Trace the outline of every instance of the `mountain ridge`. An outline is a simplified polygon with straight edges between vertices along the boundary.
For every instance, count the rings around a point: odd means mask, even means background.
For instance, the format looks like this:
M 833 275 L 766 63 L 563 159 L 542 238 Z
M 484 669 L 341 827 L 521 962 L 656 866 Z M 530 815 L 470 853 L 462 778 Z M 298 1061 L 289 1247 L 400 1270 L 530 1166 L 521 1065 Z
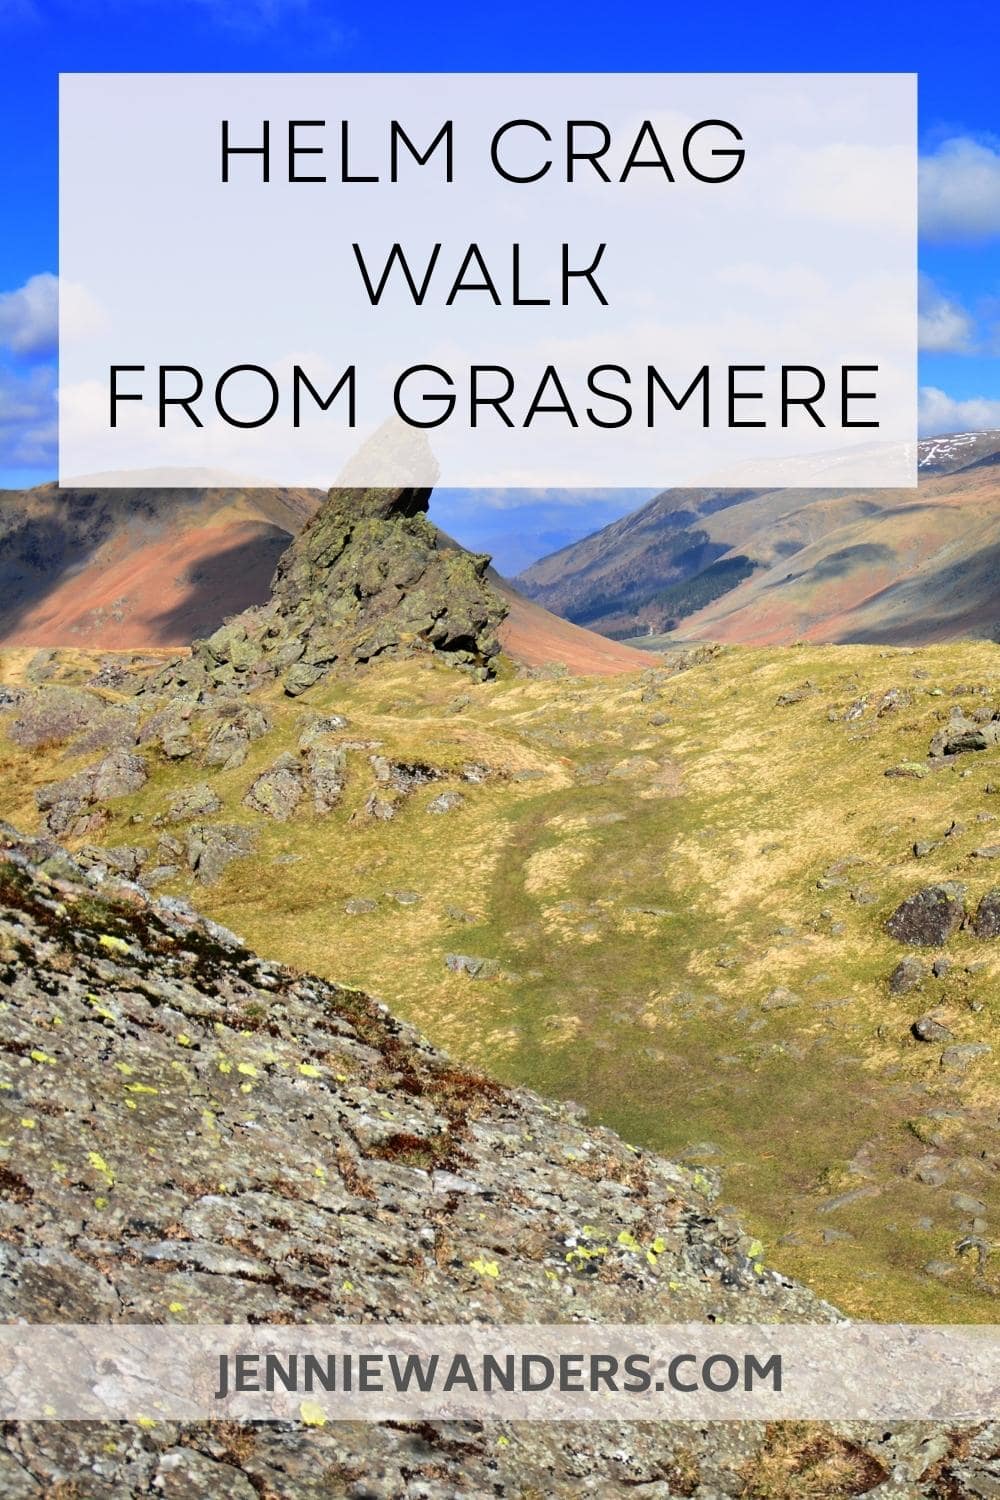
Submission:
M 854 623 L 843 602 L 824 588 L 844 546 L 877 549 L 850 553 L 853 597 L 860 604 L 865 565 L 885 564 L 885 580 L 931 563 L 937 550 L 954 546 L 969 518 L 957 522 L 953 512 L 968 504 L 979 521 L 988 513 L 988 535 L 974 534 L 983 550 L 1000 540 L 1000 487 L 996 479 L 1000 432 L 957 434 L 922 442 L 916 491 L 740 490 L 666 491 L 624 518 L 534 564 L 513 580 L 518 590 L 573 621 L 619 639 L 668 633 L 676 638 L 777 644 L 798 638 L 845 641 L 877 639 L 878 616 Z M 893 617 L 891 638 L 901 643 L 947 638 L 949 629 L 990 635 L 994 626 L 988 586 L 953 625 L 925 616 L 918 590 L 909 592 L 910 622 Z M 783 562 L 807 556 L 808 547 L 827 568 L 814 579 L 807 605 L 785 600 Z M 920 537 L 908 533 L 906 516 L 912 507 L 922 507 Z M 753 606 L 766 598 L 767 621 Z

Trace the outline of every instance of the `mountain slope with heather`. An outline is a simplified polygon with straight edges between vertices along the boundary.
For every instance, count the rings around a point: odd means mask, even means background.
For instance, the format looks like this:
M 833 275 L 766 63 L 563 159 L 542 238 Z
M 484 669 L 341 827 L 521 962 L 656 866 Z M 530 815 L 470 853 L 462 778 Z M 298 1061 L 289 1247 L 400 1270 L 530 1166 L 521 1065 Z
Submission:
M 1000 432 L 933 438 L 920 444 L 920 481 L 917 490 L 847 491 L 824 490 L 668 491 L 604 530 L 533 565 L 514 581 L 521 591 L 570 620 L 619 639 L 676 632 L 676 638 L 778 644 L 798 639 L 918 643 L 967 635 L 992 637 L 997 629 L 995 569 L 1000 550 Z
M 0 491 L 0 640 L 10 645 L 105 647 L 112 649 L 186 645 L 192 637 L 215 629 L 226 616 L 264 598 L 279 556 L 321 501 L 323 492 L 291 489 L 65 489 L 51 483 L 28 491 Z

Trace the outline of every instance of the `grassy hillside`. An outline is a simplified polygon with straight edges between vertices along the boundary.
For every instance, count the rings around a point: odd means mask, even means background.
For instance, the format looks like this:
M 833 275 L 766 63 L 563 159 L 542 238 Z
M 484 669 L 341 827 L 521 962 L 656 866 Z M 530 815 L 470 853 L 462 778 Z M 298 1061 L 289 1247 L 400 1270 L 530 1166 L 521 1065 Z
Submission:
M 629 1139 L 722 1172 L 725 1196 L 764 1243 L 766 1257 L 858 1317 L 994 1322 L 1000 1267 L 991 1252 L 1000 1209 L 1000 1053 L 949 1050 L 993 1046 L 1000 1005 L 1000 944 L 960 930 L 943 948 L 917 952 L 926 969 L 917 989 L 893 995 L 887 978 L 908 951 L 885 932 L 885 920 L 907 894 L 942 879 L 965 882 L 969 908 L 1000 879 L 1000 748 L 952 757 L 927 770 L 928 742 L 954 707 L 1000 707 L 1000 653 L 988 643 L 965 643 L 908 650 L 868 647 L 728 648 L 611 680 L 505 673 L 481 685 L 433 663 L 386 664 L 287 701 L 276 688 L 262 698 L 274 726 L 231 771 L 146 753 L 152 775 L 142 790 L 109 802 L 101 846 L 145 845 L 153 865 L 159 839 L 185 835 L 166 813 L 173 794 L 206 781 L 223 804 L 213 817 L 253 829 L 257 848 L 204 887 L 185 871 L 166 884 L 276 958 L 373 991 L 450 1051 L 503 1077 L 578 1101 Z M 347 777 L 340 805 L 320 816 L 308 798 L 282 823 L 242 804 L 250 783 L 283 752 L 295 754 L 306 722 L 336 713 L 348 720 L 332 737 L 347 748 Z M 0 714 L 0 815 L 30 830 L 38 826 L 34 789 L 95 759 L 54 742 L 28 749 L 10 737 L 18 708 Z M 380 784 L 371 756 L 436 776 L 389 797 L 396 815 L 385 821 L 370 811 Z M 67 654 L 54 677 L 84 682 L 95 662 Z M 1 680 L 22 682 L 29 653 L 4 652 Z M 910 1026 L 930 1013 L 947 1035 L 921 1042 Z M 430 807 L 445 791 L 462 799 L 441 813 Z

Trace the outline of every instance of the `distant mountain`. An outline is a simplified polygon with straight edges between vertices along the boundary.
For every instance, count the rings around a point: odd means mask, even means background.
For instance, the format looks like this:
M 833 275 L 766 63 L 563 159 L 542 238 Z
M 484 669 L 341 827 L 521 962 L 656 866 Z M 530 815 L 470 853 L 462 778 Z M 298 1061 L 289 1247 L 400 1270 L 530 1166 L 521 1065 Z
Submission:
M 0 646 L 77 646 L 84 649 L 124 649 L 186 646 L 195 638 L 210 636 L 227 619 L 268 600 L 278 561 L 327 497 L 323 490 L 239 488 L 171 489 L 61 488 L 49 483 L 27 491 L 0 491 Z M 500 644 L 513 659 L 531 666 L 561 664 L 576 673 L 608 675 L 640 669 L 647 663 L 639 652 L 571 624 L 521 597 L 491 569 L 489 582 L 502 598 Z M 443 547 L 457 549 L 461 545 L 433 528 Z
M 916 490 L 670 490 L 590 537 L 541 559 L 514 580 L 517 589 L 568 619 L 617 639 L 669 633 L 675 639 L 720 639 L 776 643 L 796 639 L 929 641 L 963 635 L 1000 636 L 997 578 L 1000 567 L 1000 432 L 952 434 L 920 443 L 920 481 Z
M 195 635 L 210 633 L 227 616 L 265 597 L 279 556 L 319 504 L 324 492 L 301 489 L 64 489 L 48 484 L 27 491 L 0 491 L 0 644 L 13 645 L 116 647 L 185 645 Z

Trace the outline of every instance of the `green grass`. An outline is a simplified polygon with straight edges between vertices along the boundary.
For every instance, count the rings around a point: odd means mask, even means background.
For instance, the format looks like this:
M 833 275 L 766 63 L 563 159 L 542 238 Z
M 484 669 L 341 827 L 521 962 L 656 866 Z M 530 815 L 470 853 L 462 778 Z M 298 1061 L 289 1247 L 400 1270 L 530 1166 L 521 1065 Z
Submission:
M 954 703 L 1000 702 L 1000 655 L 994 645 L 973 643 L 905 651 L 847 647 L 729 650 L 675 675 L 659 672 L 609 680 L 514 678 L 476 687 L 436 664 L 386 665 L 293 702 L 270 695 L 275 728 L 234 772 L 158 762 L 144 791 L 120 802 L 100 841 L 155 843 L 154 819 L 178 787 L 208 779 L 225 803 L 215 818 L 252 824 L 260 833 L 256 856 L 233 864 L 217 887 L 175 886 L 266 954 L 373 991 L 462 1060 L 547 1093 L 576 1099 L 630 1141 L 676 1155 L 696 1143 L 713 1142 L 725 1200 L 765 1243 L 767 1259 L 856 1315 L 889 1320 L 994 1321 L 1000 1270 L 953 1257 L 967 1217 L 950 1206 L 959 1191 L 986 1202 L 987 1242 L 1000 1215 L 1000 1189 L 995 1184 L 1000 1053 L 955 1076 L 940 1068 L 941 1047 L 917 1043 L 908 1030 L 915 1017 L 938 1005 L 957 1041 L 993 1041 L 999 1012 L 1000 948 L 961 932 L 947 948 L 954 970 L 916 995 L 890 998 L 885 980 L 903 952 L 884 932 L 885 918 L 911 889 L 941 878 L 965 880 L 973 902 L 1000 877 L 970 851 L 1000 839 L 1000 830 L 975 819 L 1000 807 L 984 786 L 1000 779 L 1000 751 L 962 757 L 920 780 L 886 778 L 888 766 L 924 758 L 931 735 Z M 452 779 L 466 805 L 440 818 L 425 811 L 441 783 L 416 790 L 389 824 L 365 819 L 362 806 L 373 782 L 366 751 L 352 752 L 344 803 L 325 818 L 308 811 L 276 825 L 240 805 L 252 777 L 298 740 L 303 714 L 334 710 L 349 716 L 345 738 L 381 740 L 381 755 L 430 762 L 457 779 L 465 762 L 484 762 L 495 773 L 481 786 Z M 30 822 L 32 784 L 73 767 L 3 745 L 10 819 Z M 916 1180 L 913 1164 L 932 1150 L 907 1123 L 937 1109 L 959 1111 L 942 1155 L 954 1175 L 943 1189 Z M 500 978 L 474 981 L 445 969 L 447 952 L 478 954 L 500 964 Z M 919 861 L 912 842 L 940 836 L 955 818 L 968 828 Z M 877 703 L 892 685 L 910 693 L 909 706 L 878 717 Z M 764 998 L 779 985 L 801 996 L 794 1008 L 762 1010 Z M 360 895 L 379 903 L 370 915 L 347 917 L 343 903 Z M 950 1257 L 955 1273 L 942 1282 L 922 1268 Z M 860 863 L 821 887 L 830 866 L 849 857 Z M 419 904 L 400 907 L 386 892 L 419 891 Z M 861 718 L 846 722 L 843 710 L 867 694 Z M 993 696 L 952 695 L 957 686 L 986 686 Z M 777 707 L 779 697 L 809 684 L 802 699 Z M 875 1188 L 825 1212 L 840 1194 Z

